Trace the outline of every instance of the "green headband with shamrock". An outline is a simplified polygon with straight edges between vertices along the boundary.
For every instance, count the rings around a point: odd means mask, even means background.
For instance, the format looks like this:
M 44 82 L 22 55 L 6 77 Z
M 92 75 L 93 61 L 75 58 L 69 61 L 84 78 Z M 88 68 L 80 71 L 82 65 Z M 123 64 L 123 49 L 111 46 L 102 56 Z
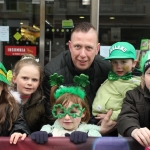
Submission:
M 88 76 L 84 74 L 80 74 L 80 76 L 75 76 L 73 79 L 73 80 L 76 84 L 78 86 L 71 86 L 67 87 L 65 86 L 61 86 L 60 85 L 64 82 L 64 78 L 61 74 L 59 77 L 57 73 L 54 73 L 54 74 L 50 76 L 49 84 L 52 86 L 55 86 L 56 85 L 61 87 L 58 87 L 60 88 L 56 90 L 54 94 L 55 99 L 57 99 L 64 94 L 67 93 L 73 94 L 78 96 L 82 99 L 84 100 L 85 95 L 86 95 L 84 90 L 82 88 L 86 87 L 90 82 L 88 80 L 89 77 Z

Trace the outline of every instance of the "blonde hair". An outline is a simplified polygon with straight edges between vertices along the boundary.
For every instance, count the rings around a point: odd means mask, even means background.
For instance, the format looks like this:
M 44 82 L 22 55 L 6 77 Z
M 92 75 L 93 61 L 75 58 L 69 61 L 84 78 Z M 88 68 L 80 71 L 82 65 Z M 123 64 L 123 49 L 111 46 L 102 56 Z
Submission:
M 15 65 L 13 71 L 13 76 L 17 76 L 18 75 L 20 71 L 23 66 L 32 65 L 36 67 L 39 71 L 40 75 L 40 83 L 42 83 L 43 77 L 43 71 L 41 66 L 39 62 L 37 62 L 35 56 L 34 56 L 31 54 L 24 54 L 21 58 Z M 17 91 L 16 86 L 13 82 L 13 80 L 10 85 L 10 89 L 16 91 L 16 89 Z M 41 84 L 40 85 L 41 87 Z

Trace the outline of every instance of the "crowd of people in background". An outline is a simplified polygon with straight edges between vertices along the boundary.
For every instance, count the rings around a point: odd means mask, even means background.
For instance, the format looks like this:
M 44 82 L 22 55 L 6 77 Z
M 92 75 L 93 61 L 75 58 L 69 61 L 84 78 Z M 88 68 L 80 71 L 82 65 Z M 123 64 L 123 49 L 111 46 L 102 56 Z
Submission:
M 17 144 L 18 140 L 24 140 L 27 136 L 37 143 L 42 144 L 48 141 L 48 137 L 68 137 L 72 143 L 84 143 L 89 136 L 97 137 L 106 136 L 129 136 L 134 138 L 144 147 L 150 146 L 150 125 L 149 121 L 150 113 L 150 54 L 149 50 L 141 59 L 138 63 L 140 67 L 141 76 L 135 76 L 134 71 L 137 62 L 136 57 L 136 51 L 133 45 L 127 42 L 117 42 L 112 45 L 109 50 L 109 58 L 104 58 L 99 55 L 100 45 L 97 32 L 93 25 L 87 22 L 82 22 L 74 27 L 71 34 L 70 41 L 68 40 L 69 50 L 61 52 L 60 54 L 47 63 L 43 69 L 36 58 L 36 57 L 30 54 L 23 55 L 13 68 L 11 78 L 2 63 L 0 63 L 0 92 L 1 96 L 0 101 L 0 136 L 10 136 L 10 144 Z

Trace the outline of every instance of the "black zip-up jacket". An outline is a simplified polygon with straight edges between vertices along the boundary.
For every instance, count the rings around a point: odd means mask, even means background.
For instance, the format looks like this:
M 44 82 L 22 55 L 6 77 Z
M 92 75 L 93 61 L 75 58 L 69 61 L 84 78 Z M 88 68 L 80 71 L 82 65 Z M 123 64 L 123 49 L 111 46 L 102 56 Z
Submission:
M 26 122 L 26 121 L 22 116 L 22 112 L 20 112 L 20 114 L 18 116 L 17 120 L 13 122 L 13 124 L 11 130 L 7 130 L 9 129 L 9 123 L 7 119 L 6 117 L 2 130 L 1 128 L 0 130 L 0 136 L 9 136 L 15 132 L 26 133 L 28 136 L 30 133 L 30 131 Z M 6 113 L 8 114 L 7 110 Z M 20 105 L 19 103 L 18 105 Z
M 49 76 L 53 74 L 54 73 L 58 73 L 58 75 L 63 75 L 64 77 L 64 85 L 74 85 L 73 78 L 75 75 L 79 75 L 82 73 L 83 73 L 89 76 L 89 78 L 90 84 L 85 88 L 89 105 L 90 106 L 90 110 L 92 110 L 92 104 L 97 91 L 101 84 L 106 80 L 108 76 L 108 72 L 110 71 L 110 63 L 107 61 L 103 60 L 103 57 L 99 55 L 96 55 L 94 60 L 90 68 L 86 70 L 82 71 L 80 71 L 76 70 L 73 64 L 71 57 L 70 51 L 69 50 L 61 53 L 46 65 L 44 71 L 45 75 L 43 83 L 43 90 L 44 90 L 47 102 L 47 109 L 49 109 L 51 108 L 51 106 L 49 102 L 50 96 L 50 88 L 51 88 L 48 82 L 49 80 Z M 51 113 L 50 109 L 49 111 L 49 113 Z
M 17 132 L 25 133 L 29 134 L 36 131 L 39 131 L 43 125 L 47 124 L 51 121 L 49 121 L 49 117 L 46 113 L 45 106 L 45 100 L 43 94 L 43 90 L 39 87 L 31 96 L 29 100 L 23 105 L 20 104 L 20 112 L 19 116 L 12 129 L 12 133 Z
M 141 128 L 146 127 L 149 129 L 150 129 L 150 93 L 149 91 L 145 86 L 144 90 L 140 87 L 142 86 L 138 86 L 138 87 L 134 89 L 129 91 L 126 93 L 126 97 L 124 99 L 121 112 L 118 117 L 117 126 L 118 131 L 121 135 L 126 136 L 131 136 L 132 131 L 137 128 Z

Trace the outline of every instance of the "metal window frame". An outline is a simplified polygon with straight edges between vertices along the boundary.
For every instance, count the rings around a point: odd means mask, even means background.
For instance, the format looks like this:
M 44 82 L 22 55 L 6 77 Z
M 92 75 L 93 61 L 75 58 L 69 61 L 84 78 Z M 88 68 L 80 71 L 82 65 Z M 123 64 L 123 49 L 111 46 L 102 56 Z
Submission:
M 41 66 L 44 67 L 44 62 L 45 56 L 44 58 L 45 54 L 44 56 L 45 50 L 45 1 L 47 0 L 40 0 L 40 34 L 39 49 L 39 58 Z M 100 0 L 91 0 L 91 9 L 90 20 L 91 24 L 95 27 L 98 33 L 99 33 L 99 14 Z
M 40 34 L 39 49 L 39 57 L 40 63 L 42 67 L 43 69 L 44 67 L 44 61 L 45 57 L 44 59 L 45 47 L 45 0 L 40 0 Z
M 98 33 L 99 33 L 99 14 L 100 0 L 91 0 L 91 11 L 90 20 L 91 24 L 95 27 Z

